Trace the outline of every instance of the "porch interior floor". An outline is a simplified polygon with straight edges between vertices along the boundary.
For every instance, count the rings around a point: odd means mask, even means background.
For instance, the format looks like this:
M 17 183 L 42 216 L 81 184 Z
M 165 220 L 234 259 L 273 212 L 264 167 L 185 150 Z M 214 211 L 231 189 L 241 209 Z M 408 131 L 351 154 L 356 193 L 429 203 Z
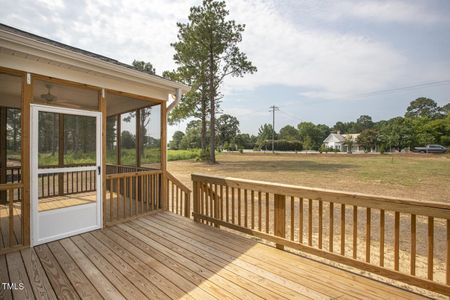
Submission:
M 408 299 L 421 298 L 418 295 L 286 252 L 232 233 L 204 225 L 168 212 L 159 212 L 103 229 L 0 256 L 0 282 L 24 283 L 25 289 L 0 290 L 0 299 L 44 298 L 137 299 L 258 299 L 262 298 L 283 299 Z
M 96 200 L 97 194 L 94 190 L 93 192 L 89 192 L 73 194 L 66 195 L 62 196 L 58 196 L 40 199 L 39 201 L 38 210 L 41 211 L 45 211 L 54 209 L 67 207 L 86 204 L 90 203 L 94 203 Z

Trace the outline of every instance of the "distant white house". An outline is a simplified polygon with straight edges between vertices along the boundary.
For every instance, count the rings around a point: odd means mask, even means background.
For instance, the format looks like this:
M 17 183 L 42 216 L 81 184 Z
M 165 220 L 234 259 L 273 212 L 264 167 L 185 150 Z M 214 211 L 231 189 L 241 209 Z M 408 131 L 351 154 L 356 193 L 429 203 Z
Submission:
M 330 148 L 341 151 L 342 152 L 348 152 L 348 146 L 344 144 L 347 139 L 351 139 L 353 142 L 351 152 L 361 152 L 365 150 L 357 143 L 357 138 L 360 134 L 342 134 L 338 133 L 330 133 L 328 137 L 323 141 L 324 146 L 328 148 Z

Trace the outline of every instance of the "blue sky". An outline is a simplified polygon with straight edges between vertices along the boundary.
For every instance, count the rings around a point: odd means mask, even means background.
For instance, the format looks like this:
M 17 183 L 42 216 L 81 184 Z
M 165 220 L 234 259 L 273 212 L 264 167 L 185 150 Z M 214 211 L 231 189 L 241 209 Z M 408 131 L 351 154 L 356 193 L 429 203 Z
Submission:
M 344 1 L 274 0 L 248 1 L 227 1 L 231 17 L 247 26 L 241 47 L 258 68 L 258 72 L 241 79 L 229 78 L 222 89 L 224 95 L 222 111 L 239 117 L 242 132 L 256 133 L 259 125 L 271 121 L 269 106 L 275 104 L 281 108 L 277 115 L 276 130 L 287 124 L 297 125 L 301 120 L 332 125 L 337 121 L 351 121 L 363 114 L 371 115 L 374 120 L 386 119 L 403 114 L 410 101 L 422 96 L 430 97 L 443 106 L 450 101 L 450 1 L 395 1 Z M 176 22 L 185 22 L 190 7 L 200 1 L 135 0 L 87 1 L 37 0 L 33 1 L 15 0 L 0 0 L 0 22 L 81 48 L 114 58 L 126 63 L 136 59 L 152 61 L 158 73 L 175 67 L 172 60 L 173 52 L 169 43 L 176 41 Z M 169 135 L 185 126 L 185 122 L 169 129 Z

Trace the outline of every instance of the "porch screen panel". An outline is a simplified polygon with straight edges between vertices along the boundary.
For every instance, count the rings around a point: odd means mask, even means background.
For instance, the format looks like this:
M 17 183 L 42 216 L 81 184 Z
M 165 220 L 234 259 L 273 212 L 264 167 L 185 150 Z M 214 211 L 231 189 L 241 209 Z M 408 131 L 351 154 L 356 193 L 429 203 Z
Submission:
M 94 117 L 74 115 L 64 115 L 64 166 L 89 165 L 94 165 L 96 162 L 96 120 Z
M 136 166 L 137 162 L 136 147 L 136 111 L 125 113 L 121 115 L 121 154 L 120 152 L 121 158 L 121 165 Z
M 117 116 L 111 116 L 107 118 L 106 140 L 106 153 L 107 155 L 106 160 L 107 164 L 115 165 L 118 164 L 117 157 Z
M 59 159 L 59 121 L 60 115 L 56 113 L 48 112 L 39 112 L 38 145 L 38 167 L 54 167 L 58 165 Z
M 140 148 L 141 146 L 140 156 L 141 154 L 141 166 L 150 168 L 161 169 L 161 105 L 155 105 L 150 107 L 144 108 L 140 110 L 140 118 L 141 116 L 140 125 L 141 129 L 140 131 L 141 137 L 140 139 L 141 143 Z

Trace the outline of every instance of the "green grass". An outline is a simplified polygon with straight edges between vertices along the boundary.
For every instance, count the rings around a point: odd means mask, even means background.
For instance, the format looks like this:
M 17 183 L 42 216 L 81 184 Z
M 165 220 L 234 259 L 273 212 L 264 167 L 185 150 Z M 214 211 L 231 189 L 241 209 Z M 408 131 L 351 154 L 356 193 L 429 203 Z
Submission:
M 168 161 L 187 160 L 194 159 L 200 156 L 201 149 L 191 149 L 189 150 L 168 150 Z
M 71 152 L 64 155 L 64 163 L 67 165 L 80 164 L 84 164 L 95 163 L 96 160 L 95 153 L 96 152 L 80 153 Z M 53 166 L 58 164 L 58 154 L 56 151 L 54 154 L 50 153 L 39 153 L 38 156 L 39 166 Z

